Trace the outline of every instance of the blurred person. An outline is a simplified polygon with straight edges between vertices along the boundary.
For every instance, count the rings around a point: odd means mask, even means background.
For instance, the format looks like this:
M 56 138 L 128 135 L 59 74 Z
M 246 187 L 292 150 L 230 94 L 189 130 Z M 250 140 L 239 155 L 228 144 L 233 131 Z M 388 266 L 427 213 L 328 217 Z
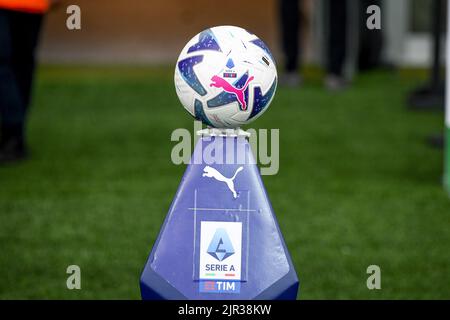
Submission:
M 359 33 L 358 40 L 357 66 L 359 71 L 364 71 L 379 67 L 384 67 L 393 68 L 382 59 L 383 40 L 382 29 L 367 29 L 367 20 L 368 16 L 367 11 L 368 6 L 375 5 L 383 9 L 383 13 L 387 8 L 383 8 L 383 4 L 381 0 L 358 0 L 359 8 L 357 8 Z
M 347 82 L 344 76 L 343 71 L 346 58 L 347 38 L 347 26 L 348 22 L 347 15 L 347 0 L 328 0 L 328 12 L 327 16 L 328 20 L 327 66 L 326 69 L 327 74 L 324 81 L 326 88 L 333 91 L 343 90 L 347 84 Z
M 347 0 L 327 0 L 328 13 L 326 16 L 328 20 L 327 57 L 327 62 L 326 69 L 327 75 L 324 81 L 326 87 L 332 90 L 339 90 L 345 87 L 346 83 L 343 73 L 343 68 L 346 56 L 347 12 Z M 302 15 L 299 9 L 299 0 L 280 0 L 280 11 L 281 33 L 282 47 L 284 55 L 285 71 L 280 78 L 280 84 L 292 87 L 298 86 L 303 81 L 298 72 L 299 62 L 299 57 L 301 60 L 301 51 L 299 39 L 299 33 L 302 23 L 301 19 Z
M 298 86 L 302 81 L 301 77 L 298 72 L 299 62 L 302 59 L 300 55 L 301 51 L 299 47 L 300 17 L 299 0 L 280 0 L 280 18 L 281 34 L 282 48 L 284 56 L 284 72 L 280 78 L 280 83 L 285 86 L 292 87 Z
M 49 9 L 50 0 L 0 0 L 0 163 L 14 162 L 26 158 L 27 154 L 25 131 L 27 110 L 30 104 L 31 92 L 35 67 L 35 53 L 44 14 Z

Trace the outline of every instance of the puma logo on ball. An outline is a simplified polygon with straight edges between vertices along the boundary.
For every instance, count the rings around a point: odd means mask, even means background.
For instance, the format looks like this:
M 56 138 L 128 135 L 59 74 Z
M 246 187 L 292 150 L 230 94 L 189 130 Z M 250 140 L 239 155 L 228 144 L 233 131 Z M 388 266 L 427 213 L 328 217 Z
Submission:
M 228 82 L 224 79 L 216 75 L 211 78 L 212 84 L 211 82 L 210 87 L 214 87 L 221 88 L 225 91 L 229 93 L 231 93 L 235 95 L 241 107 L 244 112 L 247 108 L 247 107 L 244 96 L 244 92 L 246 89 L 250 81 L 251 81 L 255 78 L 252 76 L 250 76 L 242 88 L 237 88 Z

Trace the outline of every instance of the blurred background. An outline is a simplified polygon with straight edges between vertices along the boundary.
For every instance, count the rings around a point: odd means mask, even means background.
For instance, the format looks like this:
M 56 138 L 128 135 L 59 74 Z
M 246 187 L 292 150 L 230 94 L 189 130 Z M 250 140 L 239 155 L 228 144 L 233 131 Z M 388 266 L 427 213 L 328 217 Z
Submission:
M 236 25 L 252 31 L 267 43 L 277 61 L 281 81 L 288 73 L 281 24 L 287 18 L 281 15 L 281 1 L 135 0 L 59 1 L 45 16 L 37 50 L 37 67 L 25 135 L 29 154 L 26 160 L 0 165 L 0 299 L 139 299 L 139 276 L 166 214 L 185 168 L 171 163 L 171 131 L 181 127 L 193 130 L 193 120 L 178 102 L 173 83 L 173 70 L 179 53 L 189 39 L 206 28 L 219 25 Z M 443 186 L 444 154 L 444 88 L 446 0 L 415 0 L 345 1 L 346 20 L 339 25 L 345 27 L 345 55 L 336 87 L 327 82 L 330 44 L 330 2 L 325 0 L 298 0 L 298 54 L 293 76 L 280 82 L 275 98 L 267 112 L 249 128 L 280 128 L 280 172 L 263 178 L 300 279 L 300 299 L 450 299 L 450 200 Z M 81 266 L 82 290 L 67 290 L 66 267 L 73 264 Z M 368 265 L 379 265 L 382 273 L 382 290 L 367 290 Z M 68 30 L 66 8 L 74 3 L 81 8 L 81 30 Z M 373 4 L 381 7 L 381 30 L 368 30 L 366 8 Z
M 42 36 L 42 42 L 39 55 L 41 61 L 51 63 L 120 63 L 173 64 L 187 41 L 200 31 L 212 26 L 221 25 L 237 25 L 252 31 L 264 40 L 276 57 L 281 58 L 280 33 L 279 1 L 270 0 L 252 1 L 242 1 L 232 0 L 220 5 L 222 9 L 218 10 L 218 5 L 216 1 L 194 0 L 188 2 L 180 0 L 160 1 L 135 0 L 131 6 L 126 0 L 100 0 L 94 1 L 81 0 L 62 3 L 48 14 Z M 358 21 L 358 11 L 363 11 L 373 3 L 382 7 L 382 23 L 383 43 L 381 53 L 384 62 L 391 63 L 398 66 L 427 66 L 431 62 L 433 11 L 434 0 L 366 1 L 348 0 L 349 22 L 349 33 L 352 37 L 350 46 L 354 46 L 360 32 L 370 35 L 365 26 L 366 20 Z M 304 47 L 304 62 L 314 64 L 323 62 L 323 49 L 326 45 L 326 11 L 327 1 L 298 0 L 302 18 L 300 37 Z M 65 9 L 70 4 L 78 4 L 82 10 L 82 29 L 72 33 L 64 27 L 68 16 Z M 446 1 L 440 1 L 442 14 L 445 14 Z M 445 16 L 440 27 L 445 31 Z

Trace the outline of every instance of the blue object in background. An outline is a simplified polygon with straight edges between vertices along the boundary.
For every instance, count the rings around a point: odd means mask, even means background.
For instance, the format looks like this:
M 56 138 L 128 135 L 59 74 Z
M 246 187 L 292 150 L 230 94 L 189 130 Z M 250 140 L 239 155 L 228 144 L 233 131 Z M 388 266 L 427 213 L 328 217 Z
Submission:
M 142 274 L 140 282 L 141 294 L 143 299 L 277 299 L 296 299 L 299 284 L 297 276 L 261 179 L 259 172 L 247 140 L 243 137 L 217 136 L 213 137 L 202 137 L 197 144 L 193 154 Z M 218 159 L 224 160 L 226 164 L 218 164 Z M 209 154 L 216 159 L 206 159 Z

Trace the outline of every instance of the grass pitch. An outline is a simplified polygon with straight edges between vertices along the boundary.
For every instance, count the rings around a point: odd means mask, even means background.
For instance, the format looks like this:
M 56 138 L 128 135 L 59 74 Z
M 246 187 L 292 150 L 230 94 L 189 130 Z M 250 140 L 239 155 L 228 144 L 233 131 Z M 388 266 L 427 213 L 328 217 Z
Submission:
M 32 155 L 29 161 L 0 169 L 0 298 L 109 299 L 138 299 L 140 274 L 184 171 L 184 166 L 174 166 L 170 160 L 172 130 L 179 127 L 192 128 L 192 120 L 179 103 L 174 90 L 171 68 L 103 67 L 70 67 L 46 66 L 39 69 L 34 103 L 29 120 L 29 139 Z M 320 71 L 306 70 L 306 85 L 298 89 L 279 88 L 270 109 L 250 127 L 257 128 L 280 128 L 280 170 L 277 175 L 263 177 L 268 192 L 301 281 L 300 299 L 375 299 L 450 298 L 450 202 L 441 185 L 442 167 L 442 152 L 428 148 L 423 141 L 427 135 L 441 132 L 444 118 L 440 113 L 412 113 L 405 110 L 405 95 L 425 78 L 422 73 L 406 71 L 391 73 L 379 71 L 358 76 L 348 91 L 333 94 L 322 90 Z M 66 267 L 72 264 L 80 265 L 82 274 L 82 290 L 66 289 Z M 366 286 L 366 268 L 371 264 L 380 265 L 382 290 L 369 291 Z

